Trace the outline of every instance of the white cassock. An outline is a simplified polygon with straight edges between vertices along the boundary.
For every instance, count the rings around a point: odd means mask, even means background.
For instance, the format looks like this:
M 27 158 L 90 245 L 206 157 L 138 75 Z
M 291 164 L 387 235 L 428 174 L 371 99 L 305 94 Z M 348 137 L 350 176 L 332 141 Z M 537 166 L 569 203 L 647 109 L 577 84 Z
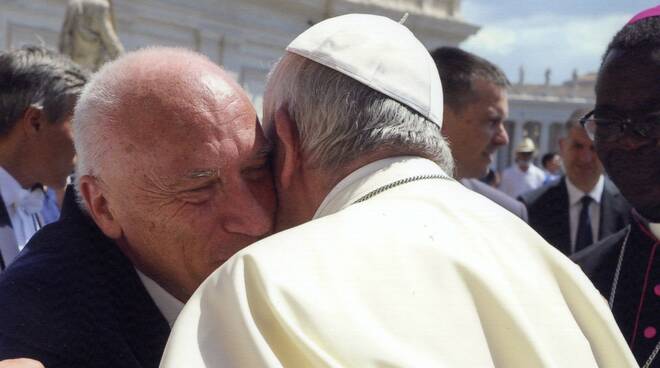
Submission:
M 312 221 L 260 241 L 239 252 L 209 277 L 189 300 L 174 326 L 160 367 L 169 368 L 226 367 L 430 367 L 607 367 L 620 368 L 637 366 L 605 302 L 578 267 L 553 248 L 522 221 L 499 206 L 450 179 L 423 179 L 396 186 L 359 203 L 352 204 L 371 191 L 395 181 L 418 176 L 444 174 L 434 162 L 414 157 L 396 157 L 371 163 L 342 180 L 329 194 Z

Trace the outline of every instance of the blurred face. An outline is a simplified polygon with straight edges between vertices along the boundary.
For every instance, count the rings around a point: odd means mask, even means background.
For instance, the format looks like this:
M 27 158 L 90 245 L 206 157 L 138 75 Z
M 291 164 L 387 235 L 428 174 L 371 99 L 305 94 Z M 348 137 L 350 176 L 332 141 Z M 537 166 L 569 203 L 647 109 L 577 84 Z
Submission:
M 532 152 L 520 152 L 516 153 L 516 162 L 520 168 L 526 171 L 530 166 L 531 163 L 533 159 L 534 153 Z
M 474 178 L 483 177 L 487 172 L 489 166 L 492 162 L 492 156 L 498 148 L 507 144 L 509 140 L 503 124 L 508 115 L 508 104 L 506 90 L 490 82 L 482 80 L 473 81 L 474 100 L 470 101 L 461 109 L 455 111 L 446 105 L 442 132 L 449 140 L 452 152 L 456 161 L 456 173 L 458 178 Z
M 185 96 L 172 94 L 172 99 L 155 103 L 157 110 L 152 110 L 148 101 L 143 105 L 144 111 L 133 118 L 142 120 L 130 134 L 130 142 L 123 147 L 123 156 L 106 171 L 118 174 L 104 179 L 110 189 L 109 206 L 122 230 L 122 236 L 118 243 L 140 269 L 181 300 L 186 300 L 207 276 L 240 249 L 271 233 L 275 206 L 274 192 L 269 164 L 269 147 L 249 100 L 235 85 L 225 82 L 222 77 L 213 76 L 205 86 L 211 93 L 197 90 Z
M 566 174 L 570 181 L 580 188 L 593 188 L 603 171 L 601 163 L 597 156 L 593 142 L 591 141 L 586 132 L 582 127 L 573 127 L 568 133 L 567 137 L 560 140 L 560 149 L 566 172 Z
M 559 155 L 555 155 L 546 163 L 545 168 L 547 171 L 553 174 L 557 174 L 560 172 L 562 163 L 561 159 Z
M 597 83 L 595 117 L 600 118 L 631 118 L 635 121 L 640 121 L 646 116 L 660 111 L 660 55 L 653 57 L 650 51 L 632 51 L 624 52 L 615 49 L 610 52 L 601 69 Z M 652 221 L 660 222 L 660 141 L 642 137 L 628 128 L 623 136 L 611 142 L 596 140 L 596 150 L 608 174 L 631 204 L 643 215 Z
M 59 189 L 65 187 L 67 177 L 73 172 L 75 155 L 71 122 L 72 118 L 72 113 L 59 122 L 54 123 L 48 122 L 41 124 L 38 141 L 36 144 L 35 160 L 41 166 L 39 171 L 41 172 L 39 182 L 47 186 Z

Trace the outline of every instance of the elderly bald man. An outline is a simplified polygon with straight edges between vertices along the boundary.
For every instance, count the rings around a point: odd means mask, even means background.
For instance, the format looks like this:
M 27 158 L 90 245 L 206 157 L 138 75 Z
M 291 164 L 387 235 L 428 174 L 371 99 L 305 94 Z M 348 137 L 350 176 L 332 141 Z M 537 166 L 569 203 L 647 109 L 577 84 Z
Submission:
M 0 280 L 0 359 L 22 357 L 37 359 L 47 367 L 157 367 L 172 324 L 183 304 L 204 279 L 235 252 L 272 231 L 275 204 L 274 193 L 268 162 L 269 147 L 247 96 L 227 74 L 203 56 L 184 50 L 153 48 L 128 54 L 102 68 L 83 91 L 74 118 L 74 141 L 78 155 L 76 193 L 68 192 L 61 220 L 37 234 Z
M 382 17 L 352 14 L 320 22 L 295 39 L 272 72 L 264 96 L 264 128 L 275 144 L 274 174 L 279 201 L 278 226 L 291 228 L 243 249 L 211 275 L 193 295 L 177 320 L 163 358 L 162 368 L 246 367 L 634 367 L 634 360 L 600 294 L 574 265 L 513 214 L 450 178 L 452 157 L 442 135 L 442 91 L 437 70 L 425 47 L 402 25 Z

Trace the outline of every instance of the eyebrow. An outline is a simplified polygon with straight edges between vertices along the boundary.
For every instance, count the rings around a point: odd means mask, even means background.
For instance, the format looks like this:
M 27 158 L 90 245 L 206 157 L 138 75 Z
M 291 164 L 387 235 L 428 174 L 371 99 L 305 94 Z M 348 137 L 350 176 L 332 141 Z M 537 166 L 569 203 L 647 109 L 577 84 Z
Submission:
M 218 170 L 216 169 L 195 169 L 190 171 L 183 176 L 186 179 L 197 179 L 202 178 L 217 177 L 218 175 Z
M 219 169 L 209 169 L 205 168 L 203 169 L 194 169 L 190 171 L 183 175 L 183 179 L 197 179 L 217 177 L 219 176 Z M 266 142 L 262 148 L 254 155 L 253 160 L 258 160 L 266 158 L 269 158 L 273 151 L 273 146 L 270 142 Z

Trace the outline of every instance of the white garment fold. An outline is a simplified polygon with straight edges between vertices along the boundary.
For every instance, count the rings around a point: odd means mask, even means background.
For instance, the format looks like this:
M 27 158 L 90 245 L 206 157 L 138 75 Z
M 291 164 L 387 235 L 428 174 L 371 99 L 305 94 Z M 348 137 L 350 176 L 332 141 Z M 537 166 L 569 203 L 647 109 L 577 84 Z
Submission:
M 336 186 L 319 209 L 315 220 L 274 235 L 243 249 L 211 275 L 191 297 L 176 321 L 161 363 L 162 368 L 242 367 L 479 367 L 625 368 L 637 366 L 605 302 L 579 268 L 508 211 L 451 180 L 421 180 L 394 187 L 360 203 L 352 204 L 355 198 L 391 182 L 412 176 L 444 174 L 434 163 L 420 158 L 400 157 L 375 162 L 355 172 Z

